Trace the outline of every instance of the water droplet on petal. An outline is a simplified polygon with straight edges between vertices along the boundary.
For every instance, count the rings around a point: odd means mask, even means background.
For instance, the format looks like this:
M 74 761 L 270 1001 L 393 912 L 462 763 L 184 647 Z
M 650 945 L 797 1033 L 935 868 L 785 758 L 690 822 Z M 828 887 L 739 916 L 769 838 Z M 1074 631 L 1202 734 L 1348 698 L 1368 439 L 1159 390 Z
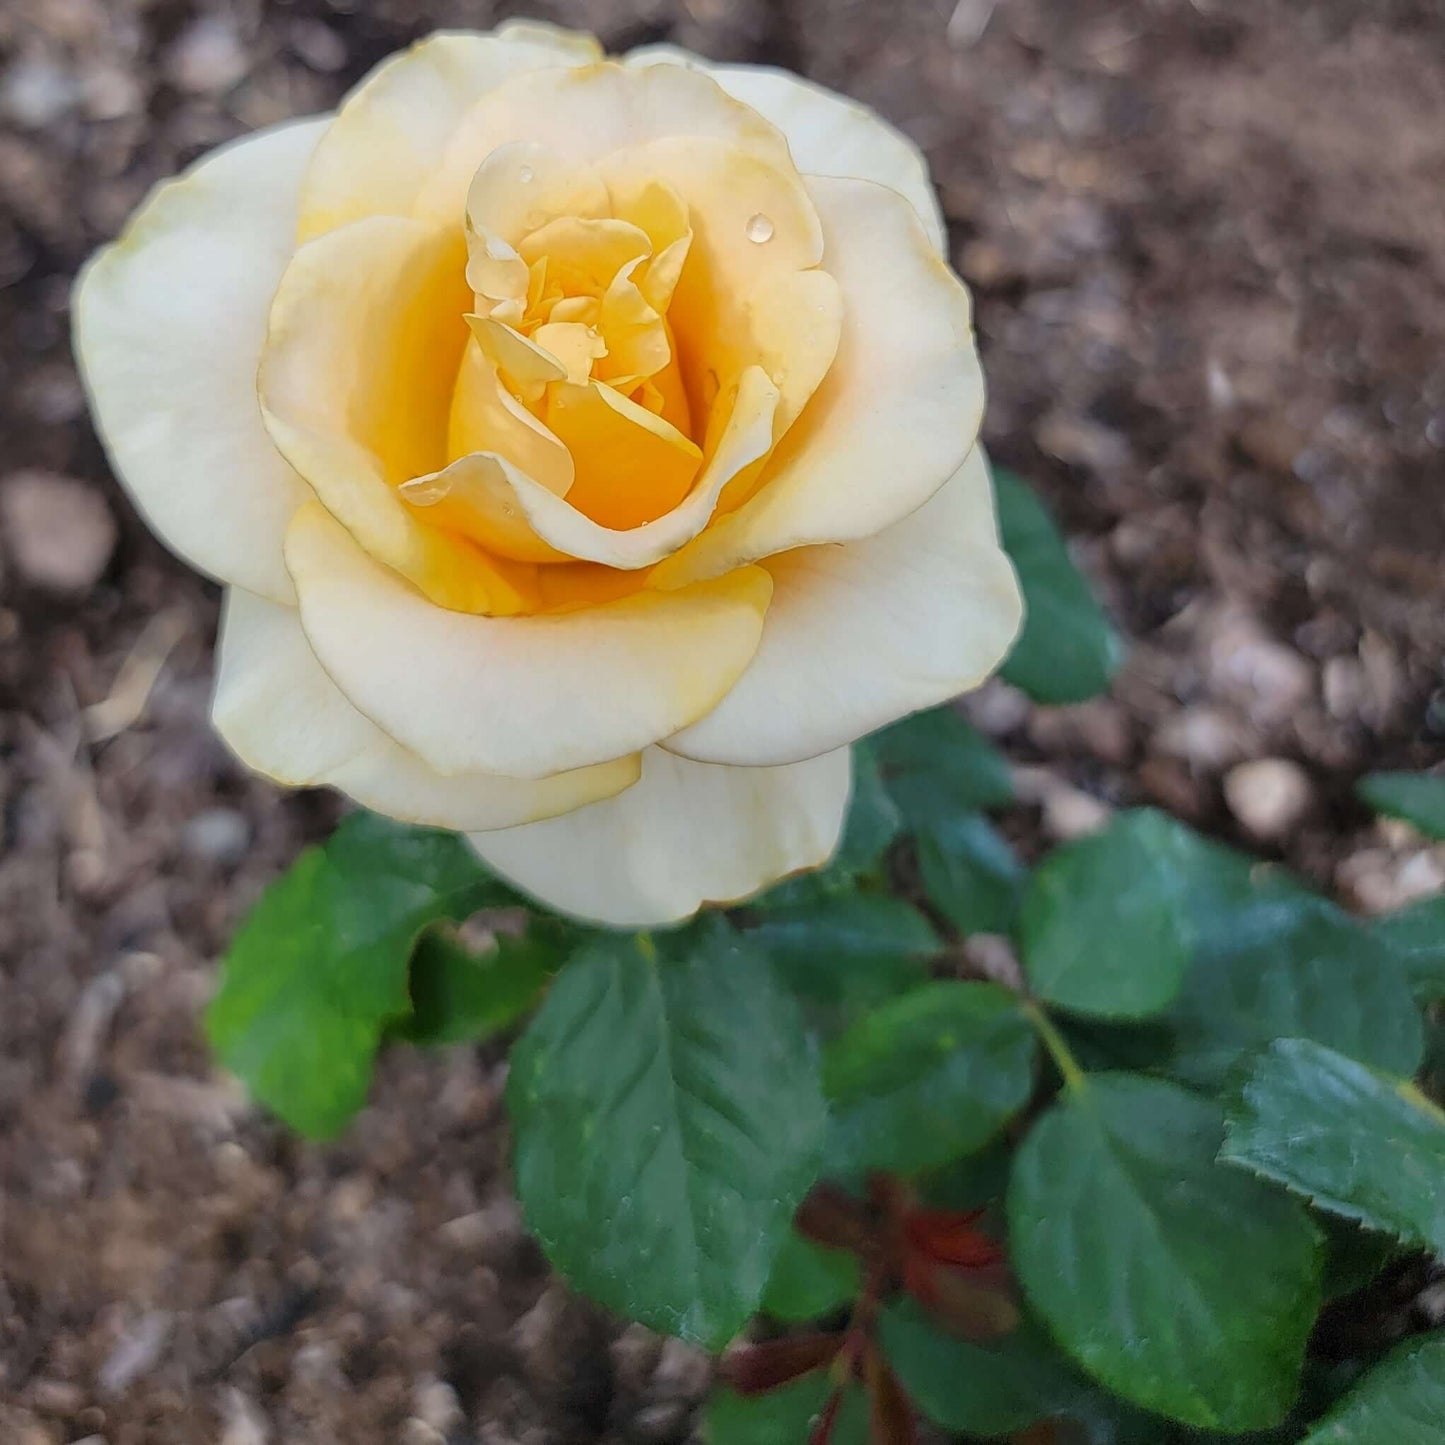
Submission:
M 775 232 L 775 226 L 771 219 L 763 213 L 755 213 L 746 224 L 745 231 L 749 240 L 757 244 L 762 244 L 771 240 Z
M 518 176 L 519 181 L 524 184 L 530 183 L 534 179 L 535 173 L 533 167 L 527 164 L 524 164 L 519 167 Z
M 437 504 L 446 498 L 452 487 L 452 480 L 442 474 L 415 478 L 401 484 L 398 490 L 405 500 L 413 506 L 426 507 Z

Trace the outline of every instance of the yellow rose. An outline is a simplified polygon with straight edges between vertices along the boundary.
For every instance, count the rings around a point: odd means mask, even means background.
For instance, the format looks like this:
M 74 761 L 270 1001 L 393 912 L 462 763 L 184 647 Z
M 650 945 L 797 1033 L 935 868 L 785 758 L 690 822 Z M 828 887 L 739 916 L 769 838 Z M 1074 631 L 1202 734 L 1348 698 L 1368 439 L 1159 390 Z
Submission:
M 987 466 L 976 440 L 984 396 L 965 289 L 942 260 L 943 226 L 923 161 L 911 144 L 867 110 L 782 72 L 650 50 L 607 63 L 591 38 L 524 23 L 489 34 L 440 33 L 377 67 L 331 115 L 272 128 L 218 151 L 153 193 L 119 240 L 92 259 L 77 288 L 76 341 L 92 405 L 119 475 L 156 531 L 186 560 L 227 585 L 213 720 L 242 761 L 288 785 L 333 785 L 381 813 L 465 831 L 488 864 L 558 909 L 621 926 L 668 922 L 827 859 L 848 804 L 850 741 L 979 683 L 1005 654 L 1021 617 L 1016 581 L 998 542 Z

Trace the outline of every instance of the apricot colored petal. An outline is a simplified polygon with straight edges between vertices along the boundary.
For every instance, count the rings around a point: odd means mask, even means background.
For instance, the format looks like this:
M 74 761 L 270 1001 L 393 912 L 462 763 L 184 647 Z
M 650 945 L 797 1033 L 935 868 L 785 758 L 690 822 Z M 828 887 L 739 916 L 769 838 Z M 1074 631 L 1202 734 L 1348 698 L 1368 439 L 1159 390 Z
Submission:
M 451 396 L 466 334 L 459 236 L 402 218 L 377 216 L 327 233 L 298 250 L 277 291 L 258 377 L 262 409 L 273 440 L 321 501 L 371 555 L 409 579 L 435 604 L 467 612 L 510 615 L 528 607 L 527 576 L 488 556 L 472 542 L 419 521 L 394 490 L 398 484 L 444 464 Z
M 643 408 L 606 384 L 591 382 L 586 385 L 557 384 L 549 388 L 542 418 L 571 454 L 575 470 L 574 482 L 566 497 L 571 506 L 600 525 L 619 530 L 638 526 L 671 511 L 687 495 L 701 467 L 701 452 L 695 444 L 662 417 Z
M 583 560 L 630 571 L 651 566 L 700 533 L 711 519 L 724 486 L 770 450 L 778 392 L 764 372 L 754 367 L 744 377 L 723 438 L 689 494 L 673 511 L 633 529 L 613 529 L 598 524 L 526 473 L 495 454 L 480 453 L 461 458 L 437 476 L 417 485 L 441 481 L 447 490 L 447 501 L 438 503 L 438 515 L 456 516 L 455 509 L 465 504 L 471 517 L 460 529 L 509 556 L 538 561 Z M 552 579 L 546 577 L 538 582 L 545 592 Z M 454 510 L 443 515 L 443 505 Z

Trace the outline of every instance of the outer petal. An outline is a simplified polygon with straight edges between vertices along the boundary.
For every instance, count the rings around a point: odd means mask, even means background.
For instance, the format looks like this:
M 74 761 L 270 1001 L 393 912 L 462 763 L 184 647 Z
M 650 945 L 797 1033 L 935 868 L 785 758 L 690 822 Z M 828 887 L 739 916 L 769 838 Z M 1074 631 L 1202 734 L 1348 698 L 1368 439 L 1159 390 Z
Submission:
M 936 255 L 911 206 L 896 192 L 867 181 L 812 178 L 807 182 L 825 229 L 824 268 L 839 282 L 843 296 L 843 330 L 835 361 L 802 414 L 781 441 L 755 495 L 658 568 L 658 585 L 677 585 L 799 546 L 850 541 L 873 535 L 920 507 L 959 469 L 973 446 L 983 409 L 983 380 L 973 339 L 969 292 Z
M 489 865 L 548 905 L 577 917 L 618 927 L 649 927 L 685 919 L 705 904 L 739 901 L 786 874 L 820 865 L 830 856 L 842 831 L 850 787 L 850 755 L 847 748 L 784 768 L 727 768 L 689 762 L 655 748 L 644 753 L 642 781 L 618 797 L 547 822 L 498 832 L 473 833 L 468 839 Z
M 357 712 L 324 672 L 306 640 L 297 611 L 233 588 L 227 594 L 221 632 L 213 720 L 224 739 L 246 765 L 290 786 L 334 785 L 367 807 L 404 820 L 460 830 L 508 827 L 550 817 L 614 795 L 635 782 L 641 770 L 638 755 L 536 781 L 475 773 L 443 777 Z
M 460 122 L 443 152 L 432 157 L 413 209 L 418 216 L 451 221 L 462 213 L 471 180 L 486 157 L 501 146 L 523 140 L 548 148 L 571 164 L 587 164 L 624 149 L 667 137 L 711 137 L 744 147 L 780 166 L 791 166 L 786 139 L 756 111 L 736 101 L 704 73 L 675 66 L 657 66 L 641 71 L 610 63 L 569 70 L 554 68 L 517 76 L 482 98 Z
M 503 27 L 498 33 L 438 32 L 378 65 L 345 99 L 336 123 L 323 141 L 307 176 L 300 225 L 301 240 L 309 240 L 337 226 L 373 214 L 409 215 L 418 190 L 468 110 L 484 95 L 512 76 L 544 67 L 585 65 L 602 59 L 600 49 L 593 38 L 538 25 Z
M 292 252 L 301 176 L 329 117 L 267 129 L 212 153 L 181 177 L 159 185 L 116 242 L 98 253 L 83 270 L 75 294 L 76 351 L 94 415 L 121 479 L 152 528 L 188 562 L 215 577 L 283 601 L 294 596 L 282 559 L 283 532 L 307 490 L 273 444 L 262 422 L 254 381 L 271 299 Z
M 679 63 L 704 70 L 731 95 L 755 109 L 785 134 L 797 168 L 806 174 L 828 177 L 850 177 L 878 182 L 899 191 L 912 203 L 940 255 L 947 252 L 946 228 L 927 163 L 920 149 L 904 134 L 867 107 L 784 70 L 763 66 L 714 64 L 684 51 L 660 45 L 631 52 L 626 58 L 627 64 Z
M 716 705 L 754 656 L 772 581 L 760 568 L 742 569 L 713 583 L 669 593 L 646 592 L 580 611 L 513 618 L 477 617 L 439 609 L 374 560 L 320 506 L 308 505 L 298 515 L 287 538 L 287 559 L 298 590 L 304 629 L 323 667 L 361 711 L 440 773 L 490 772 L 536 778 L 621 757 L 685 727 Z
M 790 763 L 843 745 L 913 711 L 936 705 L 982 682 L 1004 657 L 1022 621 L 1022 602 L 1012 567 L 998 541 L 989 472 L 981 447 L 975 449 L 962 469 L 925 506 L 881 534 L 843 546 L 802 549 L 768 561 L 776 585 L 759 651 L 745 675 L 714 711 L 664 745 L 688 757 L 709 762 L 751 765 Z

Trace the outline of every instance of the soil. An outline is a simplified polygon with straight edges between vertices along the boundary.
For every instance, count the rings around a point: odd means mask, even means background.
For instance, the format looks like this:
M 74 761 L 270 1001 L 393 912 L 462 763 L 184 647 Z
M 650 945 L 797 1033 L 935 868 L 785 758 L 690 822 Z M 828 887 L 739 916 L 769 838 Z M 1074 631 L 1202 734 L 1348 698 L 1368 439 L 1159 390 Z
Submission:
M 100 1445 L 665 1442 L 690 1439 L 709 1369 L 695 1354 L 610 1321 L 551 1281 L 508 1193 L 500 1053 L 391 1054 L 371 1105 L 337 1145 L 306 1147 L 260 1116 L 209 1064 L 195 1024 L 229 931 L 266 882 L 338 815 L 331 796 L 282 793 L 240 771 L 205 722 L 217 594 L 155 544 L 112 479 L 86 417 L 68 345 L 67 292 L 76 267 L 157 180 L 217 141 L 284 117 L 324 109 L 383 55 L 438 24 L 487 26 L 508 8 L 433 0 L 8 0 L 0 9 L 0 789 L 5 827 L 0 889 L 0 1440 Z M 1147 800 L 1293 864 L 1354 906 L 1373 911 L 1445 885 L 1445 858 L 1352 802 L 1351 781 L 1368 766 L 1429 766 L 1445 753 L 1445 10 L 1431 0 L 555 0 L 535 13 L 596 30 L 614 50 L 664 38 L 714 56 L 778 62 L 871 103 L 924 145 L 945 199 L 956 266 L 972 284 L 991 391 L 987 441 L 1050 498 L 1135 649 L 1109 699 L 1043 710 L 996 684 L 970 706 L 1020 763 L 1033 838 L 1068 836 L 1113 806 Z

